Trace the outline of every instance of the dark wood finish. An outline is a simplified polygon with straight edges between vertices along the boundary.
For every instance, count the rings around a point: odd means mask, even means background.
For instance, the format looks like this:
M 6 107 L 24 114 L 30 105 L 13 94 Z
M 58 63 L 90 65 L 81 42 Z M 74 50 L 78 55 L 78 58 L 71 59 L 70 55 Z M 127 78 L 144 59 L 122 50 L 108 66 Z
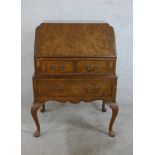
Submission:
M 58 23 L 43 23 L 36 28 L 35 44 L 34 63 L 35 69 L 35 73 L 33 77 L 34 102 L 31 109 L 31 113 L 35 122 L 37 129 L 34 135 L 36 137 L 40 136 L 40 126 L 37 114 L 38 109 L 41 108 L 41 112 L 45 112 L 45 102 L 52 100 L 63 102 L 79 103 L 80 101 L 89 102 L 95 100 L 103 100 L 102 111 L 106 112 L 105 104 L 109 105 L 112 110 L 112 116 L 109 127 L 109 136 L 114 136 L 114 133 L 112 129 L 114 122 L 118 112 L 118 106 L 115 104 L 116 98 L 117 78 L 115 74 L 116 64 L 116 58 L 115 39 L 114 32 L 113 28 L 106 23 L 89 23 L 78 24 L 72 23 L 68 24 L 66 23 L 62 24 Z M 108 104 L 109 102 L 113 102 L 113 104 Z

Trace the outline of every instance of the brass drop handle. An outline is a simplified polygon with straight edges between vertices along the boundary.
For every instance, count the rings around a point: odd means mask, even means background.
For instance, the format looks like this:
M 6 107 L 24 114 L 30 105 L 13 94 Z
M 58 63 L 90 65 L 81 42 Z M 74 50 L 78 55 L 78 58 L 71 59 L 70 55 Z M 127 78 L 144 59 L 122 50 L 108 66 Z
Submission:
M 90 65 L 86 65 L 86 70 L 89 71 L 94 71 L 97 67 L 98 69 L 98 65 L 94 65 L 88 64 Z
M 56 66 L 55 65 L 51 65 L 51 69 L 54 70 L 56 70 Z
M 63 63 L 60 67 L 61 70 L 64 70 L 65 67 Z
M 89 86 L 86 88 L 86 92 L 89 93 L 94 93 L 100 88 L 98 87 Z
M 53 64 L 51 65 L 51 69 L 56 71 L 57 69 L 57 71 L 60 70 L 64 70 L 65 66 L 64 64 L 60 65 L 59 67 Z
M 62 84 L 59 88 L 60 91 L 63 91 L 64 90 L 64 86 Z
M 64 89 L 64 85 L 58 85 L 60 86 L 52 85 L 51 89 L 53 90 L 51 91 L 63 91 Z

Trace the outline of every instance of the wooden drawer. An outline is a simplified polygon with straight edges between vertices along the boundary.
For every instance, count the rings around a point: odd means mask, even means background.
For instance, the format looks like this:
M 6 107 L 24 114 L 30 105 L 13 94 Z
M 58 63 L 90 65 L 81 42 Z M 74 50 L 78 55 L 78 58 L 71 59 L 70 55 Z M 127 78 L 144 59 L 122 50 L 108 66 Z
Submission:
M 36 61 L 36 70 L 37 74 L 44 75 L 51 75 L 62 74 L 66 74 L 73 73 L 74 71 L 74 65 L 72 61 L 59 61 L 55 60 L 57 61 L 51 60 L 53 61 L 45 60 L 38 60 L 40 61 Z
M 102 74 L 100 75 L 109 74 L 114 74 L 115 72 L 115 62 L 114 60 L 110 60 L 94 61 L 96 60 L 92 61 L 92 60 L 90 61 L 78 61 L 77 64 L 77 71 L 78 73 L 87 74 L 99 74 L 97 75 Z
M 35 62 L 35 71 L 37 75 L 41 76 L 60 75 L 93 75 L 91 74 L 98 75 L 104 75 L 115 74 L 115 59 L 111 59 L 97 60 L 98 59 L 90 60 L 80 60 L 76 59 L 66 60 L 60 60 L 40 59 L 38 61 L 38 58 Z
M 100 97 L 104 97 L 111 98 L 115 97 L 116 89 L 116 78 L 109 78 L 91 79 L 86 78 L 80 79 L 76 79 L 78 78 L 74 79 L 34 79 L 35 96 L 43 98 L 46 97 L 52 98 L 53 97 L 80 97 L 84 98 L 91 97 L 95 98 Z

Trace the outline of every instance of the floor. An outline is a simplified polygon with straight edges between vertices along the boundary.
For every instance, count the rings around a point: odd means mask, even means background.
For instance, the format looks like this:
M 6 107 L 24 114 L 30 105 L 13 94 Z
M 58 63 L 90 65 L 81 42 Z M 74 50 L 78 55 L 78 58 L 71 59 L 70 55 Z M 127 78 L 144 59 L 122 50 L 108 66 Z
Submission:
M 47 102 L 46 107 L 46 112 L 44 113 L 38 112 L 38 116 L 40 120 L 41 126 L 41 136 L 37 138 L 34 137 L 33 134 L 35 127 L 34 123 L 30 114 L 30 106 L 22 107 L 22 155 L 132 155 L 132 103 L 126 102 L 119 103 L 119 113 L 115 123 L 114 128 L 116 135 L 114 138 L 108 137 L 108 126 L 110 119 L 111 115 L 111 111 L 107 106 L 107 112 L 102 112 L 101 109 L 102 101 L 95 101 L 87 103 L 82 102 L 79 104 L 72 104 L 68 103 L 64 104 L 57 102 Z

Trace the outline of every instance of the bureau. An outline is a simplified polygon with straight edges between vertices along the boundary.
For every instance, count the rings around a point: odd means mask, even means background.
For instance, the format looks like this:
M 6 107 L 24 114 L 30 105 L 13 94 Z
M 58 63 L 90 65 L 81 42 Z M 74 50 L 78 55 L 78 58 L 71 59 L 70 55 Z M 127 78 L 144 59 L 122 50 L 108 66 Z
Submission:
M 71 103 L 78 103 L 81 101 L 88 102 L 88 103 L 94 100 L 102 100 L 102 111 L 105 112 L 106 111 L 105 104 L 112 110 L 112 114 L 109 125 L 109 136 L 114 137 L 113 125 L 116 117 L 118 113 L 118 106 L 116 102 L 117 77 L 115 73 L 116 65 L 116 50 L 114 30 L 109 24 L 105 23 L 41 23 L 36 29 L 35 35 L 34 58 L 34 64 L 35 72 L 33 78 L 33 83 L 34 101 L 31 108 L 31 113 L 37 128 L 34 134 L 35 138 L 40 136 L 40 125 L 39 120 L 37 115 L 38 109 L 41 109 L 41 112 L 45 112 L 45 102 L 53 100 L 55 101 L 59 101 L 63 103 L 67 101 Z

